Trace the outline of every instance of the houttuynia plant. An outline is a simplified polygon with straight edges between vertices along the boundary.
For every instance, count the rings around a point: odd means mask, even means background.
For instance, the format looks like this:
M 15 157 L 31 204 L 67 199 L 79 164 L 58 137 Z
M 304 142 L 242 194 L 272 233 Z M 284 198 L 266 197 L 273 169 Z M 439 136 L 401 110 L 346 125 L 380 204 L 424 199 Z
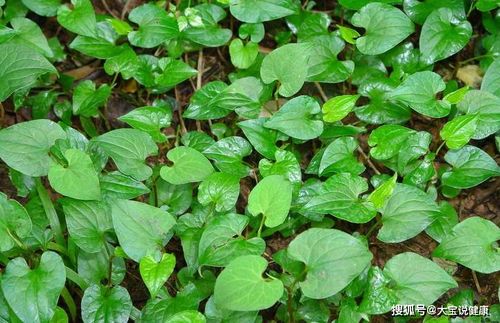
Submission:
M 0 0 L 0 323 L 129 322 L 157 323 L 310 322 L 500 322 L 498 279 L 500 268 L 500 189 L 500 3 L 496 0 L 176 0 L 145 1 L 141 0 Z

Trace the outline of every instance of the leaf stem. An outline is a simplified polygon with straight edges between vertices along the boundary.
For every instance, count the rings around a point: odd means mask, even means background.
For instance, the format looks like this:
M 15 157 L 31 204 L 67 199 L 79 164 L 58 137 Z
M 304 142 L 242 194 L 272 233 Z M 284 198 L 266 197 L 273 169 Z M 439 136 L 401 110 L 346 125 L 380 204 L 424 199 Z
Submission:
M 445 144 L 445 141 L 443 141 L 439 146 L 436 151 L 435 153 L 436 155 L 437 156 L 442 148 Z
M 66 304 L 73 322 L 77 321 L 76 320 L 77 312 L 77 308 L 74 300 L 66 287 L 65 286 L 61 292 L 61 296 Z
M 261 233 L 264 223 L 266 217 L 264 216 L 266 215 L 262 215 L 262 218 L 257 232 L 257 236 L 260 237 L 261 237 Z
M 375 229 L 379 227 L 382 223 L 382 218 L 380 217 L 381 218 L 377 219 L 376 223 L 372 225 L 368 231 L 365 236 L 366 236 L 367 240 L 369 238 Z
M 80 275 L 70 268 L 66 266 L 65 268 L 66 270 L 66 278 L 74 283 L 83 291 L 88 287 L 88 284 Z
M 55 239 L 57 244 L 65 248 L 66 245 L 57 213 L 49 196 L 47 191 L 42 182 L 40 178 L 35 178 L 37 191 L 48 219 L 51 227 L 54 233 Z

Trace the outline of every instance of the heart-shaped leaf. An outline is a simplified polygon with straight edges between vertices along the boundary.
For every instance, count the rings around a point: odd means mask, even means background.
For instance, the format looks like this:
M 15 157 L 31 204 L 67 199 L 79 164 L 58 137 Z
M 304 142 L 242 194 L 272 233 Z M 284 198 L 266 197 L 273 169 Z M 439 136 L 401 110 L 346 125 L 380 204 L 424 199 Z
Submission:
M 152 299 L 156 298 L 158 293 L 169 277 L 172 273 L 174 269 L 176 261 L 175 256 L 171 254 L 163 254 L 159 262 L 155 260 L 152 256 L 146 256 L 141 259 L 139 264 L 139 268 L 141 276 L 149 291 Z
M 229 211 L 236 205 L 240 190 L 239 178 L 233 175 L 222 173 L 212 173 L 201 183 L 198 189 L 198 199 L 201 204 L 206 206 L 212 203 L 215 207 L 215 210 L 219 212 Z
M 19 318 L 24 322 L 42 323 L 49 322 L 54 315 L 60 294 L 65 284 L 66 278 L 66 270 L 62 258 L 54 252 L 50 251 L 45 251 L 41 257 L 38 266 L 33 269 L 29 267 L 24 258 L 20 257 L 14 259 L 9 262 L 4 273 L 1 278 L 1 286 L 4 295 L 8 295 L 6 299 L 10 307 Z
M 310 96 L 300 96 L 292 99 L 283 105 L 264 125 L 265 127 L 277 130 L 282 132 L 293 138 L 304 140 L 309 140 L 319 137 L 323 131 L 323 122 L 320 120 L 315 120 L 314 115 L 318 114 L 321 110 L 318 102 Z
M 265 309 L 274 305 L 282 295 L 284 290 L 282 282 L 276 279 L 264 279 L 261 274 L 266 270 L 267 262 L 263 257 L 252 255 L 237 257 L 223 270 L 217 278 L 215 285 L 214 292 L 215 303 L 222 308 L 235 311 L 253 311 Z M 252 290 L 252 293 L 247 292 Z
M 171 167 L 167 166 L 163 166 L 160 171 L 160 174 L 163 179 L 171 184 L 178 185 L 189 183 L 202 181 L 215 171 L 214 170 L 209 160 L 200 152 L 190 147 L 178 147 L 171 150 L 167 153 L 167 158 L 175 164 Z
M 48 175 L 49 181 L 53 189 L 62 195 L 82 200 L 99 200 L 101 197 L 99 180 L 92 161 L 88 155 L 82 151 L 77 149 L 69 149 L 63 152 L 68 164 L 65 166 L 58 164 L 53 164 L 49 170 Z
M 129 318 L 133 305 L 129 293 L 124 287 L 116 286 L 110 288 L 106 286 L 96 285 L 92 285 L 86 289 L 81 302 L 82 314 L 83 322 L 88 323 L 126 322 Z
M 448 8 L 442 8 L 432 12 L 427 18 L 422 28 L 419 42 L 419 46 L 426 61 L 430 63 L 445 59 L 461 50 L 467 44 L 471 37 L 472 33 L 472 26 L 464 17 L 460 18 L 454 15 L 453 11 Z
M 66 138 L 66 134 L 59 125 L 49 120 L 35 120 L 16 124 L 0 131 L 0 158 L 8 165 L 14 169 L 24 174 L 35 177 L 47 175 L 53 162 L 49 154 L 50 149 L 58 139 Z
M 487 274 L 496 272 L 500 270 L 500 255 L 496 243 L 500 238 L 500 228 L 492 222 L 478 217 L 470 217 L 454 226 L 451 233 L 443 239 L 438 247 L 433 252 L 433 256 L 442 258 L 457 262 L 476 271 Z
M 265 223 L 267 227 L 275 227 L 284 222 L 290 209 L 292 197 L 292 186 L 290 182 L 282 176 L 278 175 L 272 175 L 264 178 L 253 188 L 248 197 L 248 211 L 254 216 L 262 215 L 265 219 Z
M 95 13 L 91 1 L 87 0 L 71 0 L 72 8 L 71 10 L 66 4 L 58 8 L 57 15 L 57 20 L 60 25 L 72 32 L 81 35 L 91 37 L 97 36 L 96 19 Z
M 239 20 L 248 23 L 258 23 L 273 20 L 294 14 L 299 9 L 292 0 L 230 0 L 230 10 L 232 15 Z
M 333 229 L 311 228 L 295 237 L 288 247 L 288 253 L 291 258 L 303 262 L 306 266 L 306 279 L 298 283 L 304 295 L 310 298 L 317 299 L 321 299 L 329 297 L 341 291 L 369 265 L 373 256 L 363 242 L 344 232 Z
M 367 4 L 352 16 L 352 25 L 364 28 L 366 33 L 363 36 L 356 39 L 356 46 L 364 55 L 376 55 L 381 54 L 391 49 L 412 34 L 414 30 L 414 26 L 410 19 L 400 10 L 390 5 L 376 2 Z
M 119 241 L 126 254 L 135 261 L 138 262 L 144 257 L 150 255 L 157 259 L 160 257 L 160 253 L 169 238 L 167 234 L 176 222 L 172 215 L 160 209 L 150 205 L 135 201 L 123 200 L 114 200 L 112 207 L 112 213 L 113 224 Z

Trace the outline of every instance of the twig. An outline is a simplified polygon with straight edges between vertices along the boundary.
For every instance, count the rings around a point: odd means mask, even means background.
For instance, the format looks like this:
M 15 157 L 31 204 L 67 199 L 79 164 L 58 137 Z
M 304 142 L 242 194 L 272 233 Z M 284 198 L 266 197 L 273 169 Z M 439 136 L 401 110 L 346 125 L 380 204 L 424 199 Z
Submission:
M 126 14 L 128 13 L 130 4 L 131 2 L 131 0 L 127 0 L 124 6 L 123 7 L 121 14 L 121 18 L 122 20 L 124 19 Z
M 328 101 L 328 98 L 325 93 L 319 82 L 314 82 L 315 85 L 320 95 L 324 102 Z
M 178 111 L 179 121 L 181 125 L 181 129 L 184 135 L 187 131 L 182 115 L 182 103 L 180 102 L 179 95 L 177 87 L 174 88 L 175 98 L 176 99 L 178 106 Z
M 378 175 L 382 174 L 381 173 L 376 167 L 371 160 L 364 152 L 361 147 L 358 146 L 357 151 L 361 154 L 368 164 L 373 171 Z
M 0 126 L 4 125 L 3 124 L 3 123 L 5 116 L 5 110 L 3 105 L 0 101 Z
M 101 0 L 101 2 L 103 5 L 106 11 L 115 18 L 118 19 L 120 19 L 111 9 L 108 5 L 106 1 L 107 0 Z
M 479 294 L 482 294 L 481 286 L 480 285 L 476 274 L 474 270 L 471 270 L 473 279 L 477 290 Z

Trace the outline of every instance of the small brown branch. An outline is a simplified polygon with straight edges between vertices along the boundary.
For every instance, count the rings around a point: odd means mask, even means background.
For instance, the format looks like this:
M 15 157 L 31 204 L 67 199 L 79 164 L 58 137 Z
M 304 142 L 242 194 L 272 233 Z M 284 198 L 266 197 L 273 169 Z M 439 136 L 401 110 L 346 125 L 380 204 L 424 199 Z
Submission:
M 182 104 L 179 97 L 179 93 L 177 87 L 174 88 L 175 98 L 178 105 L 178 115 L 181 128 L 183 134 L 187 132 L 187 129 L 184 122 L 182 114 Z
M 381 173 L 373 163 L 371 160 L 365 153 L 362 149 L 362 148 L 358 146 L 357 151 L 361 154 L 368 164 L 373 171 L 378 175 L 382 174 Z
M 325 93 L 322 87 L 319 82 L 314 82 L 315 85 L 321 97 L 324 102 L 328 101 L 328 98 Z
M 107 0 L 101 0 L 101 2 L 107 12 L 115 18 L 118 19 L 120 19 L 113 11 L 109 6 L 106 1 Z
M 474 270 L 471 270 L 473 279 L 477 290 L 479 294 L 482 294 L 481 286 L 480 285 L 476 274 Z

